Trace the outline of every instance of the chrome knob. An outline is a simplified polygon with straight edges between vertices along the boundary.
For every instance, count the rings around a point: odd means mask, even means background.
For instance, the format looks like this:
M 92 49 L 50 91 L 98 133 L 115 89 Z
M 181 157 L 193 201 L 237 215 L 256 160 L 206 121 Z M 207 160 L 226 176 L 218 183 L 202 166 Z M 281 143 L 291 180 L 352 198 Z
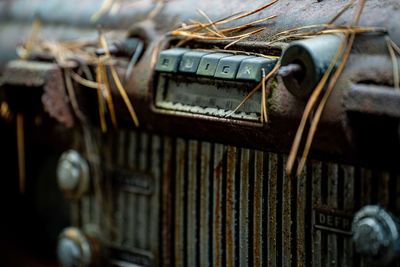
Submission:
M 81 197 L 88 189 L 89 185 L 89 167 L 88 163 L 77 151 L 73 150 L 68 150 L 62 154 L 59 160 L 57 168 L 57 176 L 58 184 L 60 188 L 65 194 L 68 198 L 72 198 L 76 199 Z
M 72 227 L 68 227 L 60 234 L 57 247 L 57 254 L 59 262 L 62 267 L 82 267 L 91 265 L 92 254 L 92 250 L 90 244 L 90 242 L 87 238 L 78 228 Z
M 356 252 L 368 258 L 372 261 L 382 264 L 386 264 L 392 261 L 400 252 L 400 240 L 399 223 L 396 218 L 380 206 L 370 205 L 364 207 L 355 214 L 352 226 L 353 240 Z

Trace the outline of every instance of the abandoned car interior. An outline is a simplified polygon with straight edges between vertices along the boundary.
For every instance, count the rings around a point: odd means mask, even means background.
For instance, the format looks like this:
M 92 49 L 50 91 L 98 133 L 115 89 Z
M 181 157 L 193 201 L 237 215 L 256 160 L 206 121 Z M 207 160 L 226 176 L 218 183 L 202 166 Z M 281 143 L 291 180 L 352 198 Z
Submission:
M 112 0 L 0 0 L 0 119 L 1 175 L 0 266 L 88 267 L 181 266 L 400 266 L 400 0 Z

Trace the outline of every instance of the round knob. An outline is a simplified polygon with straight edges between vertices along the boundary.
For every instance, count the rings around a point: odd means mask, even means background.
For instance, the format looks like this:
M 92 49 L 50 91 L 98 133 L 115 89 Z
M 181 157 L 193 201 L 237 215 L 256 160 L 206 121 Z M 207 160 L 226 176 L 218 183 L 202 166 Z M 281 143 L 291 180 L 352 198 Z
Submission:
M 57 254 L 59 262 L 62 267 L 81 267 L 88 266 L 91 262 L 92 256 L 92 252 L 89 240 L 86 237 L 78 228 L 72 227 L 68 227 L 62 232 L 59 237 L 57 249 Z
M 63 153 L 60 158 L 58 164 L 57 170 L 57 174 L 58 184 L 60 188 L 65 194 L 68 198 L 79 198 L 87 191 L 89 183 L 89 166 L 87 162 L 76 150 L 70 150 Z
M 400 252 L 399 225 L 398 221 L 389 213 L 380 206 L 370 205 L 371 206 L 366 206 L 357 212 L 353 220 L 352 228 L 353 236 L 353 241 L 355 245 L 356 252 L 371 259 L 371 260 L 382 264 L 386 264 L 392 261 L 397 255 Z
M 299 98 L 307 98 L 313 91 L 316 86 L 323 76 L 325 72 L 334 58 L 342 40 L 341 36 L 332 34 L 293 42 L 289 45 L 283 53 L 281 59 L 281 69 L 279 73 L 286 87 L 290 92 L 290 93 Z

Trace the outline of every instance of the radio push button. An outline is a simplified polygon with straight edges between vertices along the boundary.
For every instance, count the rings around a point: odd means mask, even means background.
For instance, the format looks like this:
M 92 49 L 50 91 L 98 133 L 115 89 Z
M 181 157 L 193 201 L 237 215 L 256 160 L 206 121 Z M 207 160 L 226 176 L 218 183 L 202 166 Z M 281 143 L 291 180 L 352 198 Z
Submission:
M 219 64 L 220 60 L 226 57 L 232 56 L 232 54 L 224 53 L 211 53 L 211 54 L 203 56 L 200 62 L 199 69 L 198 67 L 197 73 L 198 75 L 207 76 L 214 76 L 216 72 L 218 64 Z
M 221 59 L 219 62 L 214 76 L 217 78 L 231 79 L 235 79 L 240 65 L 243 60 L 254 58 L 251 56 L 236 55 L 234 56 L 226 57 Z
M 268 74 L 274 67 L 278 60 L 274 59 L 269 59 L 261 57 L 251 57 L 253 58 L 246 59 L 241 62 L 236 78 L 238 79 L 256 81 L 256 82 L 260 82 L 262 77 L 262 69 L 265 69 L 265 73 Z
M 179 72 L 190 73 L 196 73 L 200 63 L 202 57 L 210 53 L 205 52 L 197 51 L 196 51 L 189 51 L 184 54 L 181 60 L 179 68 Z
M 180 48 L 174 48 L 166 50 L 165 50 L 160 53 L 157 63 L 156 68 L 157 71 L 166 72 L 170 72 L 174 73 L 178 71 L 180 62 L 183 55 L 188 51 L 190 51 L 188 49 Z

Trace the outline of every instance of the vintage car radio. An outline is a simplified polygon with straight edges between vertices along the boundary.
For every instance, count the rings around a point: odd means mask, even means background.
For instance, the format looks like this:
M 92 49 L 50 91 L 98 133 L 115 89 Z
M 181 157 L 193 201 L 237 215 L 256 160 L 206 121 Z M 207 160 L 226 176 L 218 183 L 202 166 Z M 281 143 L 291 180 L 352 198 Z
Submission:
M 53 244 L 60 266 L 346 266 L 396 266 L 400 264 L 400 169 L 398 163 L 400 147 L 398 72 L 397 53 L 400 36 L 397 18 L 400 11 L 398 1 L 352 1 L 344 6 L 336 1 L 273 1 L 262 10 L 263 1 L 155 1 L 130 6 L 122 0 L 112 8 L 95 1 L 31 1 L 14 0 L 0 2 L 0 97 L 12 114 L 24 114 L 30 120 L 26 132 L 33 128 L 51 136 L 47 141 L 51 147 L 60 132 L 68 134 L 66 146 L 58 150 L 58 163 L 52 178 L 70 206 L 70 226 L 60 225 L 58 238 Z M 317 101 L 326 101 L 306 163 L 298 174 L 288 172 L 292 146 L 304 111 L 313 97 Z M 42 20 L 41 39 L 56 42 L 55 46 L 44 43 L 26 57 L 19 51 L 20 60 L 14 53 L 22 35 L 30 36 L 33 17 L 24 17 L 34 11 Z M 260 21 L 266 30 L 230 39 L 229 34 L 244 28 L 248 30 Z M 346 65 L 340 66 L 346 54 L 337 55 L 354 34 L 354 44 L 348 48 Z M 111 31 L 106 43 L 96 34 L 98 24 Z M 318 110 L 317 105 L 310 111 L 311 119 L 304 120 L 306 127 L 311 127 Z M 75 44 L 63 40 L 85 40 L 83 49 L 76 51 Z M 359 7 L 362 11 L 359 25 L 351 24 Z M 66 57 L 57 57 L 57 51 L 68 47 Z M 313 95 L 324 78 L 327 84 L 320 87 L 321 95 Z M 298 31 L 311 29 L 318 24 L 319 33 Z M 324 96 L 335 79 L 332 93 L 324 100 Z M 37 125 L 38 117 L 47 122 L 46 127 Z M 300 165 L 301 158 L 294 157 L 294 169 Z M 224 21 L 231 23 L 228 29 L 221 26 Z M 245 19 L 242 25 L 231 18 Z M 303 140 L 298 146 L 306 146 L 307 140 Z

